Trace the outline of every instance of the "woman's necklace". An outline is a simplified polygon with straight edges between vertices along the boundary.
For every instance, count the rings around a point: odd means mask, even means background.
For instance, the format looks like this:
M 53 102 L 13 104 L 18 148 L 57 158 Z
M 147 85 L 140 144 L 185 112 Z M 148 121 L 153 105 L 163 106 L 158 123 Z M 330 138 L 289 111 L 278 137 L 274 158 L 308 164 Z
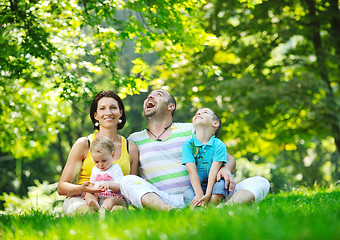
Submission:
M 157 136 L 154 134 L 148 129 L 146 130 L 157 139 L 154 140 L 158 141 L 162 141 L 160 138 L 164 133 L 172 124 L 172 121 L 164 130 L 161 134 Z

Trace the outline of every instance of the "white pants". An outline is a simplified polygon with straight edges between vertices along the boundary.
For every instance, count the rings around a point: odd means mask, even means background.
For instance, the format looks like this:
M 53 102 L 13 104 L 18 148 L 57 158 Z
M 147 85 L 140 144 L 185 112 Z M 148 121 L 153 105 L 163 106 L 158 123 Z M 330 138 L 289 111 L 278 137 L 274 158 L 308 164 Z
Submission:
M 67 214 L 69 214 L 74 213 L 79 206 L 83 205 L 87 205 L 85 199 L 80 196 L 78 196 L 76 197 L 67 198 L 64 200 L 63 207 L 63 212 Z
M 87 205 L 85 199 L 80 196 L 76 196 L 76 197 L 67 198 L 64 200 L 63 207 L 63 212 L 67 214 L 69 214 L 74 213 L 77 209 L 79 207 L 83 205 Z M 100 206 L 103 202 L 105 198 L 99 198 L 99 204 Z
M 175 195 L 171 195 L 165 192 L 159 190 L 151 184 L 145 180 L 137 176 L 133 175 L 128 175 L 121 178 L 120 184 L 121 192 L 131 205 L 135 207 L 141 208 L 143 207 L 141 201 L 142 197 L 147 193 L 153 192 L 160 196 L 166 204 L 179 208 L 183 208 L 185 205 L 183 199 L 183 194 Z M 260 176 L 256 176 L 244 180 L 237 184 L 234 191 L 228 194 L 227 198 L 229 198 L 237 191 L 243 189 L 247 190 L 253 193 L 255 197 L 255 202 L 260 202 L 264 199 L 268 192 L 270 187 L 268 180 Z

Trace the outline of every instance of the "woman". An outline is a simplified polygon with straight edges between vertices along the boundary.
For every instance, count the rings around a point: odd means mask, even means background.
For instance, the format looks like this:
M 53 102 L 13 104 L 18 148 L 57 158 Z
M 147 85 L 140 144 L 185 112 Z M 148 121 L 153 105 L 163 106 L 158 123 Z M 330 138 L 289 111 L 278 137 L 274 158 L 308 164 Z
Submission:
M 123 128 L 126 122 L 126 118 L 123 103 L 120 97 L 114 91 L 102 91 L 93 98 L 90 110 L 90 117 L 97 132 L 86 137 L 82 137 L 77 140 L 70 151 L 69 155 L 58 184 L 58 194 L 67 196 L 64 202 L 63 207 L 64 213 L 72 213 L 76 211 L 87 211 L 88 207 L 85 201 L 80 195 L 85 192 L 94 193 L 101 192 L 88 185 L 92 169 L 95 164 L 89 151 L 90 144 L 96 137 L 103 136 L 109 137 L 113 142 L 116 150 L 113 163 L 118 163 L 122 169 L 124 175 L 132 174 L 137 175 L 138 163 L 138 148 L 136 144 L 132 142 L 127 142 L 123 136 L 118 135 L 117 131 Z M 72 183 L 77 174 L 77 181 Z

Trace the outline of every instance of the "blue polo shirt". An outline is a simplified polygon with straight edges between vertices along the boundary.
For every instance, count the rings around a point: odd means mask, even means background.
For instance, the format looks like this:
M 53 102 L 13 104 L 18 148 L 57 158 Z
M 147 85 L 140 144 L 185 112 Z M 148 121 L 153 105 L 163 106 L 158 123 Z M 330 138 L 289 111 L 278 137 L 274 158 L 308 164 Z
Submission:
M 213 161 L 220 161 L 226 164 L 227 156 L 227 150 L 225 144 L 219 139 L 214 136 L 213 135 L 207 144 L 202 144 L 197 138 L 195 134 L 191 139 L 187 140 L 183 145 L 182 150 L 182 164 L 184 165 L 187 163 L 192 162 L 196 164 L 198 176 L 201 181 L 208 181 L 209 172 Z

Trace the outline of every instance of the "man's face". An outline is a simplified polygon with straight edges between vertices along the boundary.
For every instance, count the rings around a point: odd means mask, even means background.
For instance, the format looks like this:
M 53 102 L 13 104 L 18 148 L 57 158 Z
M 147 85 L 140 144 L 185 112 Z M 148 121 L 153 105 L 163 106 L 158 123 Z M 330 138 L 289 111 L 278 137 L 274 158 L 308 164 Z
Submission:
M 144 102 L 144 104 L 143 108 L 145 117 L 150 117 L 154 115 L 158 112 L 162 113 L 160 112 L 166 111 L 168 105 L 169 93 L 164 90 L 163 90 L 157 89 L 159 90 L 155 90 L 150 93 L 147 98 Z

